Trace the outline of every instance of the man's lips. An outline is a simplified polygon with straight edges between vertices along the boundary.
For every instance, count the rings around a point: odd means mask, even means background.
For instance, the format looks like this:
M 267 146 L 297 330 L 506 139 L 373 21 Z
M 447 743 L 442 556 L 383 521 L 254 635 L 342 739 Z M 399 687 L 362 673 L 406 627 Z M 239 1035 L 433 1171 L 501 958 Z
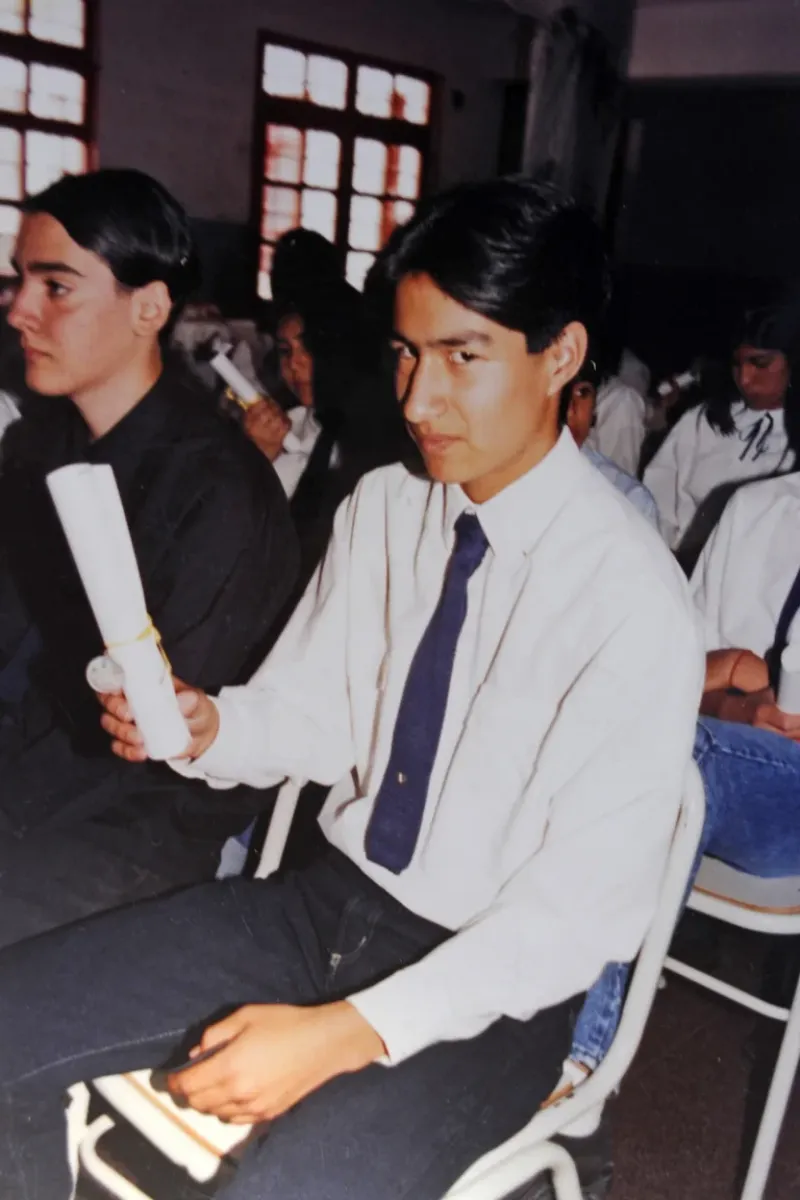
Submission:
M 432 455 L 445 452 L 449 448 L 456 444 L 459 439 L 448 435 L 417 435 L 417 441 L 420 448 L 423 453 Z

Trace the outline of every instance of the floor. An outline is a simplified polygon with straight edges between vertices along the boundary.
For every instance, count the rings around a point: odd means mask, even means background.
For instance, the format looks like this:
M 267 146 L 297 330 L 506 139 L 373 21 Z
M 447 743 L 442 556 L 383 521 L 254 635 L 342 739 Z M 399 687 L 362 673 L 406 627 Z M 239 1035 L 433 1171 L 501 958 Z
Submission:
M 774 1051 L 775 1036 L 771 1024 L 673 977 L 658 997 L 643 1044 L 611 1113 L 617 1171 L 610 1200 L 738 1200 L 736 1183 L 743 1129 L 753 1128 L 761 1095 L 752 1079 Z M 692 916 L 696 926 L 682 929 L 681 957 L 719 971 L 732 982 L 752 986 L 762 977 L 764 940 L 737 930 L 723 930 Z M 800 1157 L 796 1149 L 800 1132 L 800 1090 L 799 1086 L 785 1124 L 773 1174 L 764 1200 L 797 1200 L 800 1195 Z M 184 1191 L 175 1179 L 159 1181 L 159 1171 L 146 1171 L 148 1188 L 160 1200 L 182 1200 L 197 1193 Z M 81 1191 L 81 1200 L 99 1200 L 98 1192 Z M 137 1167 L 145 1167 L 139 1150 Z

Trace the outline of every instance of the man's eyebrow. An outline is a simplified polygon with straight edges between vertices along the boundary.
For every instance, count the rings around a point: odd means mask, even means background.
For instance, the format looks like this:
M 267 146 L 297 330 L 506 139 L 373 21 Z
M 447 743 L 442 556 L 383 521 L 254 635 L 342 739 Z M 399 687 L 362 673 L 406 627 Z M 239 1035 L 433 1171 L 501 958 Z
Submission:
M 478 344 L 484 346 L 489 346 L 493 344 L 492 336 L 482 331 L 468 329 L 425 342 L 425 346 L 432 349 L 458 349 L 470 345 Z M 395 330 L 392 334 L 392 340 L 401 342 L 413 349 L 417 348 L 415 343 Z
M 54 273 L 66 274 L 82 278 L 86 277 L 80 271 L 64 262 L 56 261 L 37 260 L 27 263 L 25 268 L 28 273 L 36 275 Z M 11 264 L 14 270 L 19 276 L 23 273 L 16 260 L 12 259 Z

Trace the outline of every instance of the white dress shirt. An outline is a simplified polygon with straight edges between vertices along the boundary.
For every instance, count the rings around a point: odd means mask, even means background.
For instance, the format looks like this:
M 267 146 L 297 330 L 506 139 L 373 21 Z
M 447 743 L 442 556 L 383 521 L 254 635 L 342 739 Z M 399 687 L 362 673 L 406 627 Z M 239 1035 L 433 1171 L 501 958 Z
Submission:
M 272 463 L 288 498 L 292 497 L 307 466 L 310 457 L 321 431 L 321 427 L 315 416 L 312 408 L 300 405 L 289 410 L 286 414 L 292 427 L 285 437 L 282 450 Z
M 615 376 L 605 382 L 597 392 L 594 424 L 587 439 L 587 444 L 630 474 L 637 475 L 643 442 L 645 437 L 645 401 L 639 393 Z
M 327 556 L 277 646 L 247 686 L 224 689 L 218 700 L 221 728 L 211 749 L 187 769 L 223 786 L 239 781 L 266 788 L 287 776 L 335 785 L 319 818 L 326 838 L 407 908 L 458 933 L 419 962 L 350 998 L 380 1035 L 393 1064 L 435 1042 L 473 1037 L 503 1014 L 522 1020 L 589 987 L 606 963 L 634 957 L 652 916 L 690 754 L 704 670 L 696 619 L 686 583 L 658 535 L 580 454 L 567 431 L 542 463 L 476 510 L 491 548 L 469 584 L 468 610 L 456 653 L 445 719 L 416 850 L 408 869 L 396 875 L 366 859 L 365 833 L 388 759 L 397 713 L 413 654 L 439 600 L 459 514 L 472 507 L 460 487 L 431 483 L 396 465 L 368 474 L 339 510 Z
M 729 502 L 693 573 L 691 585 L 696 602 L 703 616 L 706 649 L 743 648 L 762 656 L 773 644 L 779 616 L 800 566 L 800 475 L 793 473 L 781 477 L 747 485 L 739 489 Z
M 607 480 L 626 497 L 648 522 L 660 533 L 660 522 L 656 502 L 646 487 L 632 475 L 618 467 L 615 463 L 585 443 L 582 447 L 582 453 Z
M 678 548 L 703 503 L 709 501 L 715 489 L 747 479 L 767 477 L 790 468 L 792 455 L 788 445 L 782 408 L 766 412 L 753 411 L 740 399 L 734 403 L 731 411 L 735 426 L 733 434 L 724 435 L 711 426 L 705 416 L 705 406 L 691 409 L 683 415 L 670 432 L 644 474 L 644 482 L 655 498 L 658 506 L 665 538 L 673 549 Z

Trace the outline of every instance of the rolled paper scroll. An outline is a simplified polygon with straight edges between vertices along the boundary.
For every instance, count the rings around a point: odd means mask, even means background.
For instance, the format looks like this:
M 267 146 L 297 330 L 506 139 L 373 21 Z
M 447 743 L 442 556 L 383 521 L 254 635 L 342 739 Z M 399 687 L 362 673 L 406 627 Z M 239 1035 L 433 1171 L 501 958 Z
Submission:
M 243 407 L 247 408 L 262 398 L 261 394 L 256 388 L 224 353 L 217 353 L 211 360 L 210 365 L 224 381 L 236 399 Z
M 139 569 L 112 467 L 82 463 L 61 468 L 47 476 L 47 483 L 107 652 L 107 656 L 123 673 L 125 695 L 150 759 L 165 760 L 184 753 L 191 739 L 175 695 L 171 672 L 157 632 L 148 614 Z

